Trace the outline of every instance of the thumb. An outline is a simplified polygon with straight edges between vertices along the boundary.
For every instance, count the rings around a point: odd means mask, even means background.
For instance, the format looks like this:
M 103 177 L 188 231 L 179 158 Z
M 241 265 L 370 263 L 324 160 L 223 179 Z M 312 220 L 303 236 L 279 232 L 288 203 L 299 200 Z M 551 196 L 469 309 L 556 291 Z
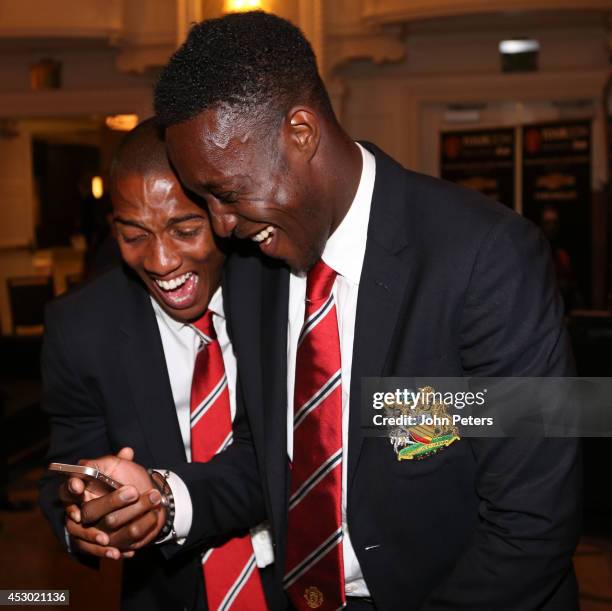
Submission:
M 120 449 L 117 455 L 118 458 L 129 461 L 133 461 L 134 457 L 134 451 L 132 448 L 128 447 L 123 447 L 125 448 Z

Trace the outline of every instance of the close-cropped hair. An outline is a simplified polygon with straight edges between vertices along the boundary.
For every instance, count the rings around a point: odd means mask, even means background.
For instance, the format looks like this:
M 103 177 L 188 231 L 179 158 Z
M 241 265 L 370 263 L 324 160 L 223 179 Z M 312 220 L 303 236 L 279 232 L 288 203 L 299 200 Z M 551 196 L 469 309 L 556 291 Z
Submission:
M 266 120 L 280 120 L 295 104 L 306 103 L 316 106 L 319 111 L 333 118 L 333 112 L 328 95 L 317 69 L 316 58 L 309 43 L 298 28 L 280 17 L 259 11 L 230 14 L 217 19 L 207 20 L 193 26 L 184 44 L 177 50 L 161 73 L 155 88 L 155 109 L 158 121 L 165 127 L 184 122 L 209 109 L 226 108 Z
M 166 172 L 170 170 L 170 164 L 167 157 L 163 131 L 155 116 L 143 121 L 125 135 L 113 157 L 110 170 L 111 185 L 122 174 L 134 173 L 144 176 L 152 172 Z

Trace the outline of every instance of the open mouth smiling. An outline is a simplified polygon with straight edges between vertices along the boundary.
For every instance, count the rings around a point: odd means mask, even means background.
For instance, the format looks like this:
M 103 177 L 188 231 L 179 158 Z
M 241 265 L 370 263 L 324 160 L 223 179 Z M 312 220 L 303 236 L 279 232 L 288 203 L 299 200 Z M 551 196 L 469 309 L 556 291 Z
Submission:
M 269 225 L 254 235 L 249 238 L 256 243 L 262 244 L 269 245 L 271 242 L 274 235 L 275 229 L 273 226 Z
M 160 280 L 156 279 L 155 282 L 161 289 L 165 291 L 169 291 L 174 290 L 181 287 L 193 274 L 192 272 L 188 272 L 178 277 L 170 280 Z
M 158 290 L 158 293 L 165 304 L 172 308 L 186 308 L 191 306 L 195 302 L 196 296 L 196 290 L 199 282 L 199 278 L 197 274 L 193 272 L 188 272 L 174 278 L 168 280 L 154 279 L 154 282 Z

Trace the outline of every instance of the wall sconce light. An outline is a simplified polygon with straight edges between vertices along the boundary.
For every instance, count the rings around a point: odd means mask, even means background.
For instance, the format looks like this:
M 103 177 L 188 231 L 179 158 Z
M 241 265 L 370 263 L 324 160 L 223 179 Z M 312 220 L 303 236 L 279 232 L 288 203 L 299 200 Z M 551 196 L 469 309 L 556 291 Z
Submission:
M 263 4 L 262 0 L 225 0 L 225 4 L 224 8 L 225 12 L 243 12 L 255 10 L 263 10 Z
M 53 90 L 61 88 L 62 80 L 62 66 L 61 62 L 49 58 L 45 58 L 29 66 L 30 78 L 30 88 L 35 91 L 44 90 Z
M 105 123 L 108 128 L 115 131 L 130 131 L 139 123 L 139 117 L 135 114 L 120 114 L 116 115 L 110 115 L 105 118 Z
M 102 177 L 98 176 L 94 176 L 91 180 L 91 193 L 95 199 L 101 199 L 104 194 L 104 186 Z

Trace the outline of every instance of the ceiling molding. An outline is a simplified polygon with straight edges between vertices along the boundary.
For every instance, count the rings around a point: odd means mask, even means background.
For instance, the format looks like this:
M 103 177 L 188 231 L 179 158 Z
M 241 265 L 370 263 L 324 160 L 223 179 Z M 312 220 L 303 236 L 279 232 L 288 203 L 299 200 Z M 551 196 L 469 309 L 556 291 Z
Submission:
M 401 61 L 405 58 L 406 46 L 400 29 L 386 29 L 382 31 L 355 31 L 350 34 L 330 35 L 327 40 L 327 46 L 328 72 L 331 74 L 339 69 L 347 63 L 356 60 L 369 60 L 376 64 Z
M 16 118 L 29 118 L 50 116 L 59 117 L 79 116 L 97 114 L 107 114 L 136 113 L 142 118 L 152 115 L 151 102 L 151 87 L 97 90 L 73 90 L 10 92 L 3 93 L 0 97 L 0 116 Z
M 545 10 L 556 11 L 571 10 L 582 11 L 612 11 L 612 0 L 413 0 L 409 2 L 402 0 L 363 0 L 362 16 L 368 23 L 379 24 L 404 23 L 417 20 L 462 15 L 500 13 L 509 12 L 514 13 L 522 11 L 528 12 Z

